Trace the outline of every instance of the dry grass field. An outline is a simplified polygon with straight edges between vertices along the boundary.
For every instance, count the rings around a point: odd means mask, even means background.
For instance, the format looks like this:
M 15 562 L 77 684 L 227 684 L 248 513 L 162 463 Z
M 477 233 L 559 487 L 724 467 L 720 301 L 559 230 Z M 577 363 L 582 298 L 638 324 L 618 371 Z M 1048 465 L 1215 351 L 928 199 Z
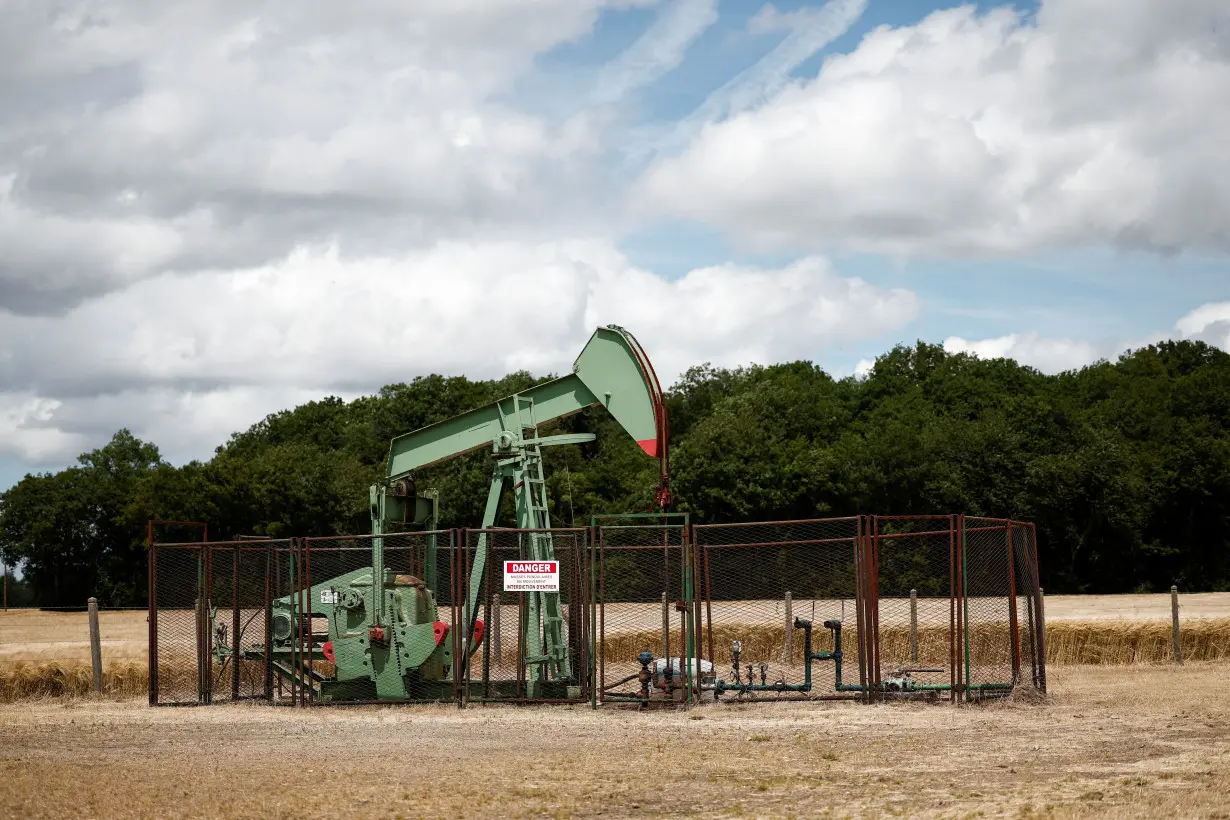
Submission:
M 88 624 L 85 612 L 57 613 L 32 610 L 0 611 L 0 664 L 18 660 L 89 661 Z M 1099 621 L 1167 621 L 1170 617 L 1170 598 L 1168 594 L 1142 595 L 1046 596 L 1047 623 Z M 145 660 L 147 648 L 148 628 L 145 611 L 104 611 L 99 618 L 103 653 L 105 660 Z M 607 621 L 619 631 L 653 630 L 661 624 L 660 610 L 651 605 L 612 604 L 606 607 Z M 1230 619 L 1230 592 L 1181 595 L 1181 615 L 1182 619 Z M 781 602 L 740 602 L 725 605 L 735 611 L 729 619 L 722 614 L 723 604 L 714 604 L 715 623 L 732 620 L 771 624 L 783 615 Z M 817 622 L 827 617 L 840 617 L 840 602 L 816 608 Z M 796 599 L 793 613 L 810 618 L 811 602 Z M 515 622 L 515 607 L 504 607 L 503 623 L 507 632 Z M 947 601 L 940 607 L 947 613 Z M 904 612 L 906 603 L 897 608 Z
M 137 701 L 44 700 L 0 706 L 0 818 L 307 817 L 618 817 L 668 815 L 716 817 L 1155 817 L 1230 818 L 1230 664 L 1201 663 L 1175 667 L 1060 667 L 1052 671 L 1049 703 L 1012 702 L 959 708 L 905 704 L 868 707 L 849 703 L 718 705 L 681 712 L 591 711 L 582 707 L 478 707 L 465 711 L 444 707 L 360 707 L 306 710 L 254 705 L 152 710 Z
M 1169 662 L 1172 658 L 1168 595 L 1091 597 L 1057 596 L 1048 599 L 1047 664 L 1131 665 Z M 89 692 L 91 681 L 86 614 L 17 610 L 0 613 L 0 703 L 42 695 L 81 695 Z M 802 644 L 796 633 L 791 659 L 784 654 L 786 630 L 783 604 L 776 601 L 715 602 L 712 607 L 714 661 L 725 670 L 731 640 L 741 640 L 748 661 L 769 661 L 774 680 L 780 676 L 794 683 L 802 679 Z M 148 626 L 145 611 L 104 611 L 100 616 L 105 692 L 130 697 L 146 691 Z M 661 608 L 656 604 L 615 604 L 604 607 L 606 681 L 636 673 L 635 655 L 643 649 L 662 655 Z M 1182 650 L 1185 661 L 1230 660 L 1230 593 L 1183 596 Z M 971 625 L 971 650 L 974 663 L 1006 670 L 1009 666 L 1005 599 L 985 599 L 979 610 L 998 614 L 989 622 L 985 617 Z M 163 680 L 177 671 L 191 677 L 194 628 L 191 612 L 160 612 Z M 948 602 L 939 599 L 919 601 L 919 661 L 925 665 L 945 666 L 948 652 Z M 881 656 L 888 665 L 909 662 L 908 601 L 882 601 Z M 793 611 L 818 621 L 844 615 L 848 627 L 842 644 L 847 654 L 855 651 L 852 612 L 839 601 L 799 601 Z M 503 674 L 514 675 L 517 641 L 515 608 L 505 607 L 502 623 Z M 817 646 L 828 646 L 829 636 L 822 629 L 816 634 Z M 682 639 L 674 626 L 672 640 Z M 247 639 L 260 644 L 260 635 Z
M 88 620 L 86 612 L 45 612 L 33 609 L 0 611 L 0 664 L 18 660 L 90 661 L 90 652 Z M 102 653 L 106 659 L 146 659 L 148 638 L 147 612 L 142 610 L 102 611 L 99 621 Z

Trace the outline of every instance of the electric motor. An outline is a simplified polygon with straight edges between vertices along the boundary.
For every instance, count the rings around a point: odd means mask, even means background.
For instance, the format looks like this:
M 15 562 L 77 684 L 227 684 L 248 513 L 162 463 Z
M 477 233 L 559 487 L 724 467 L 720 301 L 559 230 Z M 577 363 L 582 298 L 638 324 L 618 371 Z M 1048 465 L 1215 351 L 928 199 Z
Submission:
M 292 633 L 292 621 L 290 615 L 284 612 L 275 612 L 272 616 L 272 636 L 274 641 L 281 642 L 289 640 Z

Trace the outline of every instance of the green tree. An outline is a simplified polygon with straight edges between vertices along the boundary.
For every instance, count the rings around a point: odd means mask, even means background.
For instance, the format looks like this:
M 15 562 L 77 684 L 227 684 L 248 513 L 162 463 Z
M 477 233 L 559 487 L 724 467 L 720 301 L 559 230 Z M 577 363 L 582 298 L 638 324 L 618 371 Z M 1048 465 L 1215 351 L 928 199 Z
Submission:
M 865 379 L 833 379 L 809 361 L 728 370 L 705 365 L 689 369 L 667 393 L 676 507 L 708 523 L 870 514 L 948 513 L 1021 518 L 1036 522 L 1044 585 L 1053 592 L 1157 590 L 1176 582 L 1188 589 L 1230 589 L 1230 355 L 1198 342 L 1166 342 L 1052 377 L 1007 360 L 982 360 L 921 342 L 885 352 Z M 114 605 L 144 598 L 144 524 L 151 518 L 208 521 L 211 536 L 336 534 L 368 531 L 367 487 L 382 475 L 391 438 L 524 389 L 541 378 L 517 372 L 497 381 L 427 375 L 348 402 L 330 396 L 270 415 L 226 441 L 209 460 L 173 467 L 125 430 L 65 471 L 28 476 L 0 496 L 0 549 L 19 562 L 38 603 L 78 605 L 91 593 Z M 658 468 L 603 410 L 595 408 L 544 426 L 541 433 L 595 432 L 594 443 L 545 450 L 552 519 L 558 525 L 587 522 L 592 514 L 650 511 Z M 440 490 L 442 526 L 476 526 L 481 519 L 492 468 L 489 452 L 480 451 L 422 470 L 418 484 Z M 801 583 L 824 586 L 833 579 L 800 579 L 797 561 L 787 556 L 746 579 L 751 588 L 770 590 L 785 573 Z M 892 556 L 894 574 L 920 581 L 916 555 Z M 511 504 L 505 504 L 496 523 L 512 524 Z

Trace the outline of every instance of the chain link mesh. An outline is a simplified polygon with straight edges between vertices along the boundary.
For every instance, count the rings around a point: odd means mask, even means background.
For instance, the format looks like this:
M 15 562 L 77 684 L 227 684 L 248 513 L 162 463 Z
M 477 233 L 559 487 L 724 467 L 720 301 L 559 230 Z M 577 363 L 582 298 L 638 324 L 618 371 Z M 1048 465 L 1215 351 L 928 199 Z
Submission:
M 701 652 L 725 681 L 735 683 L 802 685 L 805 678 L 804 633 L 793 625 L 796 617 L 812 622 L 812 651 L 836 649 L 822 625 L 826 622 L 841 622 L 842 654 L 857 659 L 857 637 L 855 560 L 859 533 L 858 518 L 696 526 L 694 530 L 700 568 L 702 603 Z M 812 695 L 835 694 L 835 675 L 829 671 L 812 678 Z M 740 669 L 733 668 L 735 641 L 740 649 Z
M 942 692 L 949 698 L 954 679 L 953 661 L 955 616 L 952 582 L 955 529 L 952 516 L 925 516 L 917 517 L 875 517 L 872 522 L 871 589 L 875 597 L 871 608 L 872 651 L 870 683 L 878 692 L 904 691 L 911 686 L 917 691 Z
M 1022 522 L 1013 522 L 1012 535 L 1017 622 L 1021 658 L 1020 683 L 1041 691 L 1046 689 L 1044 640 L 1036 548 L 1034 540 L 1035 532 L 1033 525 Z
M 636 685 L 631 683 L 641 668 L 636 658 L 643 650 L 651 653 L 655 659 L 670 659 L 673 678 L 691 669 L 696 650 L 688 652 L 688 610 L 695 605 L 695 596 L 684 599 L 683 574 L 687 560 L 687 526 L 674 524 L 612 525 L 598 527 L 597 574 L 597 672 L 599 692 L 605 701 L 635 696 Z M 693 610 L 691 631 L 695 631 Z
M 207 643 L 208 623 L 202 613 L 206 611 L 208 549 L 198 544 L 152 544 L 153 571 L 151 608 L 155 622 L 154 640 L 150 655 L 151 675 L 151 702 L 160 705 L 177 705 L 207 702 L 206 684 L 209 679 Z
M 465 541 L 473 557 L 485 548 L 487 556 L 477 601 L 484 632 L 483 642 L 468 665 L 467 690 L 471 696 L 494 700 L 531 698 L 580 700 L 586 697 L 588 625 L 586 602 L 588 531 L 581 529 L 524 530 L 516 529 L 466 530 Z M 538 594 L 506 589 L 504 562 L 540 559 L 547 556 L 558 562 L 559 593 Z M 545 650 L 551 646 L 563 652 L 543 659 Z M 536 678 L 542 682 L 535 687 L 529 683 Z
M 209 648 L 211 670 L 209 696 L 212 702 L 271 697 L 272 678 L 268 673 L 268 660 L 265 653 L 268 604 L 273 591 L 271 574 L 274 551 L 286 551 L 292 545 L 288 539 L 272 540 L 215 543 L 208 544 L 211 589 L 209 595 L 210 607 Z
M 962 555 L 964 628 L 960 650 L 971 697 L 975 698 L 1007 693 L 1014 686 L 1018 636 L 1012 628 L 1017 615 L 1013 609 L 1012 558 L 1009 532 L 1010 521 L 966 516 L 963 520 L 963 551 Z
M 431 620 L 446 625 L 454 664 L 462 644 L 457 629 L 464 600 L 464 570 L 461 566 L 462 552 L 456 545 L 454 530 L 303 539 L 301 547 L 303 585 L 294 589 L 308 592 L 293 597 L 306 603 L 295 611 L 301 611 L 300 667 L 305 671 L 301 686 L 312 703 L 336 701 L 363 702 L 376 700 L 374 685 L 368 677 L 347 683 L 338 682 L 336 665 L 325 656 L 325 644 L 331 640 L 328 615 L 323 603 L 332 600 L 347 585 L 339 580 L 351 574 L 373 573 L 373 547 L 380 543 L 385 576 L 410 589 L 421 583 L 434 609 Z M 455 696 L 452 668 L 445 668 L 447 686 L 437 683 L 410 689 L 404 701 L 437 701 Z M 400 609 L 384 612 L 383 623 L 413 619 L 410 602 L 404 598 Z M 364 610 L 373 604 L 365 600 Z M 328 686 L 328 697 L 321 695 Z
M 297 541 L 289 541 L 270 546 L 270 608 L 268 614 L 272 639 L 269 644 L 270 666 L 267 673 L 271 679 L 271 695 L 274 703 L 295 703 L 306 698 L 306 691 L 302 692 L 296 678 L 290 674 L 299 659 L 296 655 L 287 657 L 287 647 L 297 648 L 292 639 L 293 633 L 291 616 L 273 621 L 274 603 L 281 599 L 299 601 L 303 587 L 303 553 Z
M 442 667 L 420 681 L 414 668 L 400 671 L 397 700 L 580 700 L 595 692 L 600 701 L 639 700 L 640 653 L 653 657 L 653 698 L 682 698 L 685 680 L 702 700 L 720 687 L 755 697 L 824 697 L 856 692 L 871 699 L 911 693 L 968 700 L 1003 694 L 1022 684 L 1045 692 L 1045 639 L 1034 527 L 1026 522 L 958 516 L 871 517 L 695 526 L 654 522 L 543 531 L 498 529 L 230 542 L 154 544 L 151 553 L 151 704 L 185 704 L 259 698 L 300 703 L 377 700 L 376 684 L 364 673 L 339 678 L 328 647 L 338 594 L 372 570 L 373 546 L 380 539 L 387 584 L 429 595 L 430 617 L 449 636 Z M 549 556 L 559 562 L 559 593 L 521 593 L 504 588 L 505 560 L 540 560 Z M 846 659 L 843 683 L 821 662 L 836 661 L 835 649 Z M 804 622 L 810 622 L 813 661 L 808 689 Z M 409 625 L 405 611 L 384 613 Z

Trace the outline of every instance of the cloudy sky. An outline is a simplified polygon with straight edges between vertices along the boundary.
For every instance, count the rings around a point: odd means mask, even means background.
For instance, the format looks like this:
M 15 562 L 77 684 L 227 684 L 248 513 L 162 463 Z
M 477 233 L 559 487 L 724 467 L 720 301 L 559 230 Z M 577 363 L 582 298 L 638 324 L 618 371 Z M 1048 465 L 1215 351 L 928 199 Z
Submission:
M 668 380 L 695 362 L 734 365 L 809 357 L 839 376 L 856 372 L 895 343 L 923 339 L 1060 372 L 1162 338 L 1198 338 L 1230 348 L 1230 13 L 1224 0 L 1056 0 L 952 6 L 919 0 L 449 0 L 266 3 L 249 0 L 0 0 L 0 489 L 32 470 L 58 469 L 126 425 L 177 462 L 200 456 L 267 413 L 331 393 L 349 398 L 429 371 L 489 378 L 517 368 L 561 372 L 597 324 L 622 323 L 638 336 Z

